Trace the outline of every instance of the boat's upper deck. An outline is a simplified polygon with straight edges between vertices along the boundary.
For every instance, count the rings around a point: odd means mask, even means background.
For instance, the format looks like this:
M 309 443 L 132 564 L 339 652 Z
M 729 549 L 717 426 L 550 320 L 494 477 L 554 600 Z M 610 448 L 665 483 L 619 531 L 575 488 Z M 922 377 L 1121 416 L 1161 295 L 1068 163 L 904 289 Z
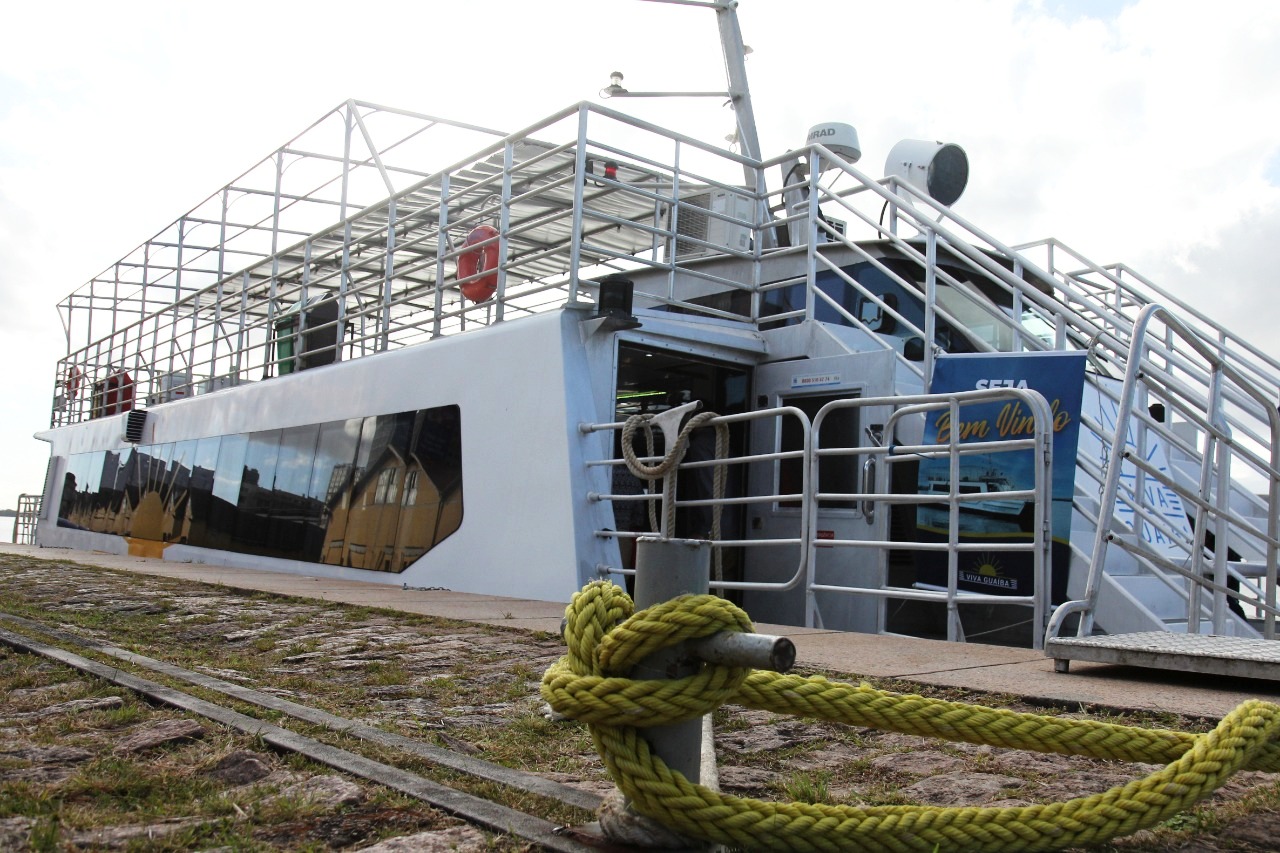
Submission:
M 592 289 L 575 271 L 599 274 L 646 265 L 674 269 L 678 260 L 729 251 L 748 259 L 759 240 L 763 199 L 744 189 L 742 158 L 589 107 L 574 107 L 513 135 L 349 100 L 59 303 L 68 342 L 67 356 L 59 366 L 53 425 L 115 412 L 128 402 L 160 402 L 427 340 L 580 300 Z M 498 237 L 472 250 L 464 248 L 467 237 L 483 225 Z M 483 264 L 471 280 L 459 280 L 459 261 Z M 621 136 L 632 146 L 626 151 L 607 140 Z M 728 198 L 733 209 L 707 213 Z
M 1099 267 L 1052 240 L 1019 249 L 1001 244 L 899 176 L 872 179 L 819 143 L 769 160 L 755 160 L 592 104 L 578 104 L 508 136 L 497 131 L 349 100 L 59 303 L 69 346 L 57 369 L 53 427 L 406 346 L 547 310 L 596 303 L 598 280 L 616 272 L 635 278 L 635 303 L 724 319 L 776 323 L 830 314 L 888 350 L 915 336 L 947 347 L 937 330 L 959 330 L 976 350 L 1082 347 L 1102 333 L 1123 340 L 1138 309 L 1155 299 L 1174 305 L 1257 380 L 1273 390 L 1280 365 L 1124 267 Z M 851 262 L 865 263 L 920 305 L 912 307 L 846 272 Z M 906 365 L 927 378 L 934 347 L 923 347 L 922 361 Z M 787 189 L 766 187 L 781 173 L 791 176 Z M 892 325 L 897 343 L 880 333 Z

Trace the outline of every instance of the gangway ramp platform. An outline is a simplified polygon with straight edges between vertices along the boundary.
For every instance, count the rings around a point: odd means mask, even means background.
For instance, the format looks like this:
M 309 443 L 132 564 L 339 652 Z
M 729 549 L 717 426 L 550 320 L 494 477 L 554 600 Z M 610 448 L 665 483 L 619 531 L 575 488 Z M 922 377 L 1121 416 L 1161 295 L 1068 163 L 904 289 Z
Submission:
M 1280 642 L 1260 639 L 1154 631 L 1125 634 L 1053 638 L 1046 642 L 1045 655 L 1054 659 L 1056 672 L 1067 672 L 1071 661 L 1075 660 L 1235 677 L 1280 681 Z

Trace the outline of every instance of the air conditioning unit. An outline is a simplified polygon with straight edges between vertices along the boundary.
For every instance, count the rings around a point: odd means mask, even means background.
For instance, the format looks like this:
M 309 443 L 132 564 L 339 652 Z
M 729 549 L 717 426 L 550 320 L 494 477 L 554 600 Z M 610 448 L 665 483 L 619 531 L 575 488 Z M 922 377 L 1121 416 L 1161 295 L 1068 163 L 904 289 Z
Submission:
M 199 382 L 197 387 L 199 394 L 205 394 L 231 387 L 238 385 L 238 377 L 234 374 L 213 377 Z
M 676 232 L 675 259 L 680 260 L 723 254 L 727 250 L 746 252 L 751 250 L 752 230 L 749 226 L 726 220 L 722 217 L 754 222 L 754 205 L 750 198 L 728 190 L 717 189 L 682 199 L 678 212 Z
M 148 396 L 147 401 L 148 405 L 157 405 L 163 403 L 185 398 L 193 394 L 191 373 L 183 371 L 179 371 L 158 375 L 159 392 Z

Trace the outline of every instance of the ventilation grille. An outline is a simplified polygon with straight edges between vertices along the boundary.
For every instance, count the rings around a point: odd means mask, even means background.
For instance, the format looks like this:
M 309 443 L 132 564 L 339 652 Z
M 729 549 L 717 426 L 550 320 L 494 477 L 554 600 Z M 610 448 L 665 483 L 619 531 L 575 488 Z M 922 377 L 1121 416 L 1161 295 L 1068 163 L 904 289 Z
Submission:
M 142 441 L 143 437 L 143 433 L 147 418 L 147 412 L 143 410 L 135 410 L 128 411 L 124 437 L 126 442 L 136 444 Z

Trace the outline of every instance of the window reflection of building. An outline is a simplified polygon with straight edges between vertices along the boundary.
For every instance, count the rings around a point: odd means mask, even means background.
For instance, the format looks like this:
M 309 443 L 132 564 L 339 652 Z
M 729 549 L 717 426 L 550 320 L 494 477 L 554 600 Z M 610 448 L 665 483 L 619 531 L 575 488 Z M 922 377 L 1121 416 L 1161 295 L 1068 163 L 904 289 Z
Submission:
M 460 422 L 458 407 L 445 407 L 397 416 L 387 416 L 374 427 L 372 440 L 379 449 L 360 476 L 352 478 L 347 492 L 330 506 L 334 507 L 324 560 L 356 568 L 399 572 L 460 527 L 462 514 Z
M 396 498 L 396 468 L 385 468 L 379 472 L 376 491 L 373 503 L 379 505 L 394 503 Z
M 392 572 L 401 571 L 461 526 L 462 510 L 460 414 L 457 405 L 317 425 L 75 455 L 69 458 L 59 515 L 59 525 L 144 539 Z

